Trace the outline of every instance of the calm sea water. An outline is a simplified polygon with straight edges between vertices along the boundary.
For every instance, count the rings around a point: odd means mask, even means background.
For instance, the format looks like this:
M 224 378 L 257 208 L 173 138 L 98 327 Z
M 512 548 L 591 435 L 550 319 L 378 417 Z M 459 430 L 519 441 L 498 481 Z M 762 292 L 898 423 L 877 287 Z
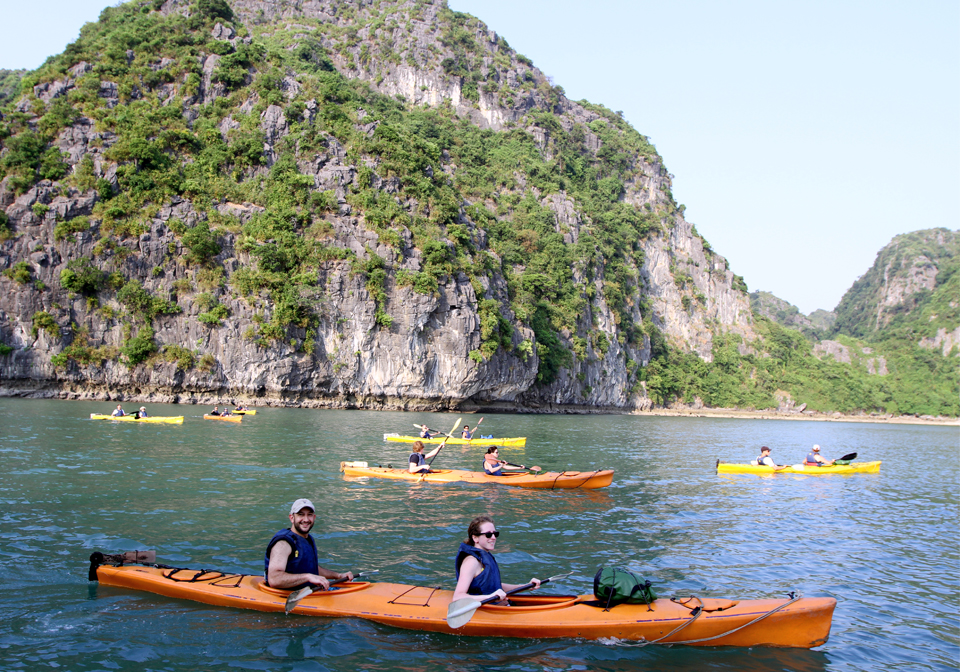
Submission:
M 6 670 L 481 670 L 892 670 L 955 670 L 960 662 L 958 510 L 958 428 L 729 419 L 486 415 L 480 433 L 529 437 L 526 449 L 501 449 L 501 457 L 554 470 L 614 467 L 613 487 L 594 492 L 532 491 L 491 486 L 411 484 L 344 479 L 337 469 L 342 459 L 404 466 L 408 447 L 381 441 L 384 432 L 410 433 L 414 421 L 449 430 L 457 415 L 263 408 L 240 425 L 201 420 L 205 407 L 150 405 L 152 415 L 187 415 L 183 426 L 90 421 L 90 412 L 110 412 L 110 403 L 0 399 L 0 668 Z M 777 597 L 793 590 L 839 600 L 829 642 L 815 651 L 797 650 L 627 646 L 572 640 L 477 639 L 399 630 L 355 619 L 321 619 L 225 609 L 87 583 L 89 553 L 155 548 L 159 563 L 260 574 L 265 542 L 284 525 L 291 500 L 306 496 L 318 506 L 317 536 L 324 566 L 339 570 L 380 569 L 379 580 L 453 587 L 452 556 L 472 516 L 491 512 L 503 533 L 496 549 L 507 582 L 574 571 L 550 592 L 589 593 L 599 565 L 624 565 L 652 579 L 659 593 L 742 598 Z M 766 443 L 779 463 L 799 462 L 815 442 L 829 458 L 856 451 L 862 460 L 884 460 L 881 474 L 849 476 L 717 476 L 714 461 L 748 461 Z M 446 447 L 436 465 L 478 469 L 483 450 L 476 447 Z

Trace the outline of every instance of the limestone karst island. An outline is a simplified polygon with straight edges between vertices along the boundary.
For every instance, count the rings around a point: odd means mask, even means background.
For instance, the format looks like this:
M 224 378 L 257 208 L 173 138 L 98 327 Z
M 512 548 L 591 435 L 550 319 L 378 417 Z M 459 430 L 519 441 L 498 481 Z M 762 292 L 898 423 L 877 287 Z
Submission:
M 226 398 L 247 403 L 379 409 L 552 412 L 624 412 L 668 408 L 771 409 L 782 414 L 838 413 L 874 416 L 960 416 L 960 236 L 954 231 L 907 225 L 832 310 L 806 316 L 774 295 L 754 292 L 683 216 L 665 162 L 647 138 L 599 102 L 572 101 L 490 27 L 435 0 L 139 0 L 106 9 L 67 48 L 34 71 L 0 71 L 0 395 L 195 403 Z

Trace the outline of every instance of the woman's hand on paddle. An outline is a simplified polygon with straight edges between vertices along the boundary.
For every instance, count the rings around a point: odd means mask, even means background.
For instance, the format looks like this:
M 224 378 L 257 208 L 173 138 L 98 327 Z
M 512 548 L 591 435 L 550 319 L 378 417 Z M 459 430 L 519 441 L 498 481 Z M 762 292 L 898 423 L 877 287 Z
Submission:
M 534 590 L 539 588 L 541 584 L 541 581 L 537 578 L 531 578 L 529 582 L 529 583 L 533 583 L 534 585 L 532 589 Z
M 483 596 L 479 599 L 484 600 L 493 597 L 498 597 L 497 602 L 507 599 L 507 594 L 503 589 L 499 589 L 487 596 Z

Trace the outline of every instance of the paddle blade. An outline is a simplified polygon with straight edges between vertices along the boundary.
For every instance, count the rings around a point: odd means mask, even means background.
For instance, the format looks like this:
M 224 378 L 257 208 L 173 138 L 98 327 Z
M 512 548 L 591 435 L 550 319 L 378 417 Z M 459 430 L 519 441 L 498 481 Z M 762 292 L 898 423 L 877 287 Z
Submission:
M 288 597 L 285 603 L 285 613 L 289 614 L 301 600 L 314 592 L 314 586 L 309 586 L 291 593 Z
M 845 455 L 839 458 L 838 459 L 838 460 L 847 461 L 853 460 L 857 457 L 858 453 L 857 452 L 853 452 Z
M 464 598 L 453 602 L 449 605 L 448 612 L 446 619 L 448 626 L 453 629 L 458 629 L 462 627 L 471 620 L 476 610 L 481 606 L 482 602 L 469 598 Z

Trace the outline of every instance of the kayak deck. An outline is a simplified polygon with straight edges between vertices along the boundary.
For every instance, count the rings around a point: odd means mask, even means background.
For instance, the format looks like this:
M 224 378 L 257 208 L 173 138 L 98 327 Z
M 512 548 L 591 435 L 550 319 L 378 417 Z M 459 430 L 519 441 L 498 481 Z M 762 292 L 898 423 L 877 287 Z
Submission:
M 502 447 L 525 447 L 526 441 L 526 437 L 501 438 L 484 438 L 476 437 L 472 439 L 465 439 L 453 437 L 448 439 L 444 436 L 441 436 L 428 439 L 424 439 L 417 436 L 408 436 L 388 433 L 384 435 L 384 441 L 393 442 L 413 443 L 419 441 L 425 444 L 439 444 L 445 442 L 449 445 L 474 445 L 487 446 L 496 445 Z
M 619 605 L 605 611 L 592 595 L 512 595 L 513 607 L 486 605 L 478 609 L 472 619 L 460 629 L 452 631 L 445 619 L 453 594 L 452 590 L 390 583 L 351 582 L 330 591 L 315 592 L 299 602 L 292 613 L 320 617 L 356 617 L 399 628 L 441 633 L 491 637 L 616 639 L 638 641 L 709 646 L 766 646 L 811 648 L 827 642 L 836 600 L 832 598 L 812 598 L 741 600 L 687 598 L 659 599 L 650 605 Z M 266 587 L 261 577 L 211 571 L 135 565 L 91 565 L 91 578 L 103 584 L 133 589 L 220 606 L 282 613 L 289 592 Z
M 183 424 L 183 416 L 152 416 L 144 418 L 137 418 L 133 415 L 117 416 L 98 414 L 91 413 L 90 419 L 95 420 L 109 420 L 127 422 L 160 423 L 173 424 Z
M 801 464 L 790 465 L 783 469 L 776 470 L 772 467 L 747 464 L 724 463 L 717 461 L 717 473 L 777 474 L 792 474 L 815 475 L 840 474 L 871 473 L 879 473 L 881 461 L 854 463 L 846 465 L 812 466 Z
M 612 482 L 614 471 L 610 469 L 590 471 L 538 472 L 506 472 L 499 476 L 491 476 L 481 472 L 472 472 L 463 470 L 439 469 L 423 475 L 410 473 L 407 469 L 371 467 L 362 462 L 341 462 L 341 470 L 347 477 L 368 477 L 431 483 L 445 483 L 462 482 L 476 484 L 494 484 L 537 489 L 595 489 L 609 486 Z

